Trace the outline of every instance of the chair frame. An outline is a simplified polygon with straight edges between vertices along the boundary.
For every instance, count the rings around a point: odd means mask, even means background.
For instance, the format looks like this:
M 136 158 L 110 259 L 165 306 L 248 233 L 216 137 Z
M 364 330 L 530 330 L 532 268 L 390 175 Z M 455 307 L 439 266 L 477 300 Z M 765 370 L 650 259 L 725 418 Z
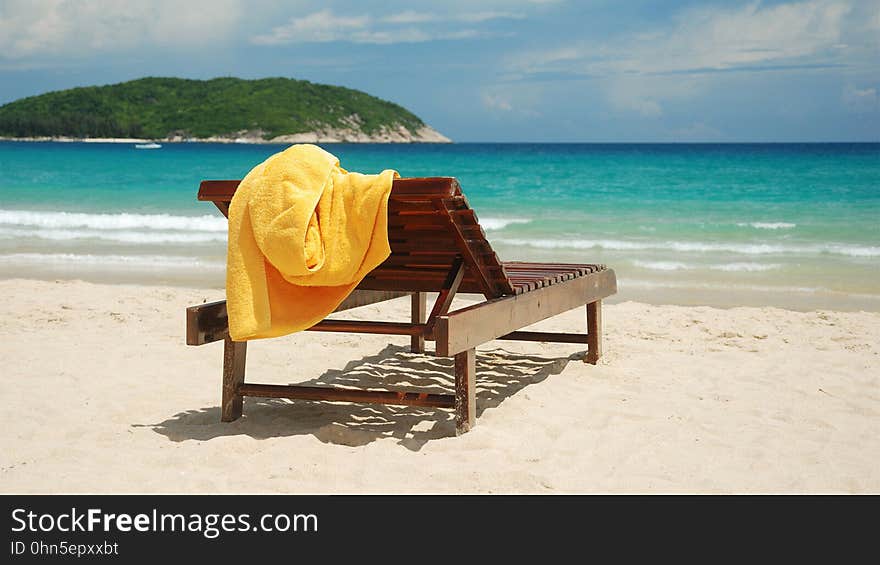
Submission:
M 191 346 L 224 340 L 221 420 L 228 423 L 241 417 L 244 396 L 424 406 L 454 410 L 456 435 L 464 434 L 476 424 L 475 348 L 492 340 L 514 340 L 587 344 L 585 362 L 595 364 L 602 355 L 602 299 L 617 292 L 615 272 L 602 266 L 537 263 L 499 263 L 454 178 L 397 179 L 391 194 L 419 195 L 436 190 L 441 196 L 433 195 L 436 211 L 423 212 L 456 234 L 457 249 L 448 254 L 449 266 L 442 265 L 420 278 L 397 279 L 406 274 L 394 260 L 396 244 L 392 243 L 392 258 L 371 273 L 338 308 L 336 312 L 410 295 L 411 299 L 411 322 L 398 322 L 326 319 L 306 330 L 411 336 L 410 351 L 425 353 L 425 341 L 435 341 L 435 355 L 454 358 L 455 394 L 396 391 L 358 390 L 327 387 L 246 383 L 245 374 L 247 343 L 230 340 L 225 300 L 192 306 L 186 309 L 186 343 Z M 526 331 L 520 329 L 585 304 L 587 330 L 585 334 Z M 212 201 L 225 216 L 238 181 L 205 181 L 200 185 L 199 200 Z M 450 312 L 452 301 L 460 290 L 483 293 L 487 300 Z M 439 293 L 429 315 L 427 311 L 427 291 Z M 507 271 L 514 269 L 520 274 L 516 285 Z M 403 214 L 404 221 L 415 222 L 414 217 Z M 405 228 L 422 230 L 426 225 L 409 226 Z M 459 209 L 450 209 L 449 201 L 459 204 Z M 446 271 L 441 283 L 435 275 Z M 461 225 L 462 218 L 472 224 Z

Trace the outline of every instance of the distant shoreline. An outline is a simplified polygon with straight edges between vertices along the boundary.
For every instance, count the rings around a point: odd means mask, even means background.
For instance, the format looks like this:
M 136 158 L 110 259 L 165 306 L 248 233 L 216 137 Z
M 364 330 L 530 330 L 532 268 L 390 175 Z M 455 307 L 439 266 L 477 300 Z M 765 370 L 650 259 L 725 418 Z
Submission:
M 732 146 L 805 145 L 879 145 L 880 141 L 708 141 L 642 141 L 638 142 L 598 141 L 470 141 L 458 142 L 450 140 L 446 141 L 419 140 L 413 141 L 392 141 L 373 139 L 347 140 L 333 139 L 288 140 L 284 139 L 256 140 L 244 138 L 175 138 L 157 139 L 135 138 L 83 138 L 61 137 L 32 137 L 24 138 L 0 136 L 0 141 L 35 143 L 44 142 L 75 143 L 117 143 L 121 144 L 144 143 L 172 143 L 177 144 L 194 143 L 242 144 L 265 145 L 280 145 L 294 143 L 383 143 L 391 145 L 396 144 L 431 144 L 435 143 L 452 144 L 501 145 L 582 145 L 605 146 L 613 145 L 622 146 L 670 146 L 681 145 Z
M 118 143 L 122 144 L 155 143 L 207 143 L 267 145 L 272 144 L 319 143 L 452 143 L 452 140 L 441 134 L 428 125 L 413 133 L 403 128 L 397 131 L 382 130 L 379 134 L 371 135 L 353 130 L 331 130 L 283 135 L 267 139 L 249 132 L 234 136 L 214 136 L 203 138 L 190 138 L 179 136 L 154 139 L 146 138 L 84 138 L 65 136 L 19 137 L 0 136 L 0 141 L 83 143 Z
M 146 143 L 155 142 L 155 140 L 134 138 L 81 138 L 59 137 L 30 137 L 24 138 L 0 136 L 0 141 L 27 142 L 53 142 L 72 143 L 76 142 L 93 143 Z

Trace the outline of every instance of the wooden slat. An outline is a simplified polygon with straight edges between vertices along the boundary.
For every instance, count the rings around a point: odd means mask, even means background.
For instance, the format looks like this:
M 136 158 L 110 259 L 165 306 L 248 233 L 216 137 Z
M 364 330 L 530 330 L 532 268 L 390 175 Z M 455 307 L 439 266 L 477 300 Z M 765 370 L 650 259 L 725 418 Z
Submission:
M 527 262 L 503 262 L 504 267 L 517 294 L 532 291 L 539 288 L 553 285 L 605 269 L 605 265 L 591 264 L 574 264 Z
M 402 297 L 407 293 L 383 290 L 381 291 L 366 291 L 357 289 L 350 294 L 346 298 L 333 312 L 339 312 L 359 307 Z
M 439 251 L 447 251 L 456 253 L 460 250 L 458 245 L 454 240 L 443 238 L 409 238 L 405 240 L 401 240 L 395 236 L 395 239 L 389 241 L 392 253 L 406 253 L 428 249 Z
M 238 389 L 240 395 L 247 396 L 312 400 L 319 401 L 330 401 L 387 404 L 449 408 L 453 408 L 455 404 L 455 396 L 448 394 L 364 390 L 292 385 L 243 384 Z
M 395 267 L 388 267 L 380 266 L 370 272 L 369 277 L 378 280 L 386 279 L 401 280 L 424 280 L 441 281 L 445 280 L 449 268 L 414 267 L 407 268 Z M 437 287 L 438 292 L 441 287 Z
M 206 180 L 201 182 L 197 198 L 201 201 L 224 201 L 229 202 L 234 193 L 241 180 Z
M 389 199 L 388 213 L 389 219 L 418 217 L 422 216 L 433 217 L 438 217 L 439 215 L 435 213 L 435 209 L 433 201 L 401 201 Z
M 448 269 L 451 265 L 451 261 L 445 261 L 442 257 L 432 261 L 427 258 L 414 259 L 413 257 L 408 255 L 396 256 L 392 255 L 391 257 L 381 264 L 381 268 L 386 269 L 393 269 L 426 268 L 439 270 Z
M 408 335 L 412 336 L 423 335 L 425 331 L 425 324 L 419 324 L 389 322 L 344 320 L 338 320 L 325 319 L 306 330 L 307 331 L 357 333 L 373 334 L 396 335 Z
M 435 231 L 449 228 L 449 219 L 439 215 L 431 215 L 421 214 L 419 215 L 389 215 L 388 223 L 389 231 L 409 231 L 422 230 Z
M 389 267 L 395 267 L 422 266 L 428 268 L 444 268 L 448 270 L 451 266 L 455 258 L 458 254 L 454 252 L 443 252 L 425 253 L 418 252 L 398 253 L 394 253 L 385 261 L 380 266 L 384 268 Z
M 458 181 L 453 177 L 418 177 L 414 178 L 405 178 L 395 179 L 393 186 L 393 194 L 416 194 L 423 195 L 427 194 L 440 197 L 452 196 L 460 193 L 460 187 Z
M 450 191 L 449 187 L 444 185 L 441 181 L 439 185 L 432 187 L 427 187 L 422 190 L 417 190 L 410 186 L 408 191 L 406 186 L 412 179 L 396 179 L 392 186 L 393 190 L 389 198 L 394 201 L 405 202 L 427 201 L 432 199 L 449 198 L 456 197 Z
M 452 262 L 449 257 L 439 256 L 432 257 L 424 256 L 415 256 L 407 254 L 402 254 L 391 256 L 376 269 L 403 269 L 420 267 L 430 269 L 442 270 L 444 269 L 448 270 L 451 266 Z
M 426 194 L 435 197 L 450 197 L 460 193 L 460 187 L 456 179 L 452 177 L 425 177 L 423 178 L 404 178 L 394 180 L 392 190 L 392 197 L 397 196 L 418 195 L 423 198 Z M 223 200 L 230 201 L 241 180 L 206 180 L 201 182 L 198 195 L 198 200 L 205 201 Z
M 366 290 L 389 289 L 408 293 L 413 292 L 438 292 L 442 284 L 442 280 L 438 279 L 434 280 L 421 279 L 398 280 L 391 278 L 386 279 L 380 278 L 374 278 L 367 276 L 361 283 L 358 288 Z M 482 294 L 482 286 L 473 279 L 469 280 L 465 277 L 458 292 L 465 293 Z
M 604 268 L 604 266 L 600 264 L 563 263 L 530 262 L 518 261 L 506 261 L 505 265 L 514 269 L 522 267 L 527 268 L 540 267 L 564 269 L 569 269 L 598 268 Z
M 475 212 L 471 209 L 462 209 L 460 210 L 450 210 L 450 214 L 456 223 L 461 227 L 470 227 L 479 225 Z
M 466 226 L 460 226 L 463 235 L 468 239 L 486 239 L 486 233 L 480 225 L 473 225 L 469 226 L 465 225 Z
M 438 260 L 447 261 L 451 263 L 455 257 L 460 255 L 457 251 L 453 251 L 441 249 L 415 249 L 404 252 L 391 253 L 393 254 L 389 258 L 393 257 L 404 258 L 409 256 L 421 258 L 428 260 Z

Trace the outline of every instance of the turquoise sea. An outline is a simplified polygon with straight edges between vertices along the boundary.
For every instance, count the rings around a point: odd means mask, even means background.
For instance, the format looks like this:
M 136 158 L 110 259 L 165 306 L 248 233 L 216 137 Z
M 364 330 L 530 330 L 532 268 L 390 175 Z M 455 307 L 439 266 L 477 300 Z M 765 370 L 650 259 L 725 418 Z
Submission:
M 804 309 L 826 308 L 880 310 L 880 144 L 471 144 L 431 145 L 327 144 L 347 170 L 365 172 L 394 168 L 403 176 L 457 176 L 502 260 L 531 259 L 605 263 L 617 270 L 621 300 L 633 299 L 656 303 L 777 306 Z M 197 143 L 165 144 L 161 149 L 141 150 L 130 144 L 0 142 L 0 277 L 75 278 L 102 281 L 223 287 L 226 222 L 211 204 L 195 201 L 199 180 L 238 178 L 283 146 Z

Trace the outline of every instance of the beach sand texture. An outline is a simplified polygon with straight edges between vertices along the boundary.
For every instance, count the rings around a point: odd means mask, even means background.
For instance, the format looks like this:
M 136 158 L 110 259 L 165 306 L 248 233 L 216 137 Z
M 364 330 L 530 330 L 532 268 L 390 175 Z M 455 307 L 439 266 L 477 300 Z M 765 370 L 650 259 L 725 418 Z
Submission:
M 222 297 L 222 291 L 98 284 L 71 281 L 2 280 L 0 286 L 5 299 L 0 314 L 0 353 L 5 361 L 3 448 L 0 452 L 0 488 L 5 492 L 263 492 L 318 493 L 880 492 L 880 313 L 795 312 L 778 309 L 653 306 L 630 302 L 606 306 L 604 359 L 596 367 L 582 363 L 579 345 L 491 342 L 478 350 L 478 419 L 474 431 L 456 439 L 451 411 L 391 406 L 246 399 L 243 419 L 227 425 L 219 422 L 221 345 L 184 346 L 184 307 Z M 257 382 L 297 382 L 451 391 L 452 360 L 408 353 L 408 338 L 349 334 L 307 333 L 250 344 L 247 379 Z M 409 302 L 403 299 L 344 313 L 359 319 L 407 319 Z M 583 330 L 585 314 L 577 309 L 536 326 L 551 330 Z

